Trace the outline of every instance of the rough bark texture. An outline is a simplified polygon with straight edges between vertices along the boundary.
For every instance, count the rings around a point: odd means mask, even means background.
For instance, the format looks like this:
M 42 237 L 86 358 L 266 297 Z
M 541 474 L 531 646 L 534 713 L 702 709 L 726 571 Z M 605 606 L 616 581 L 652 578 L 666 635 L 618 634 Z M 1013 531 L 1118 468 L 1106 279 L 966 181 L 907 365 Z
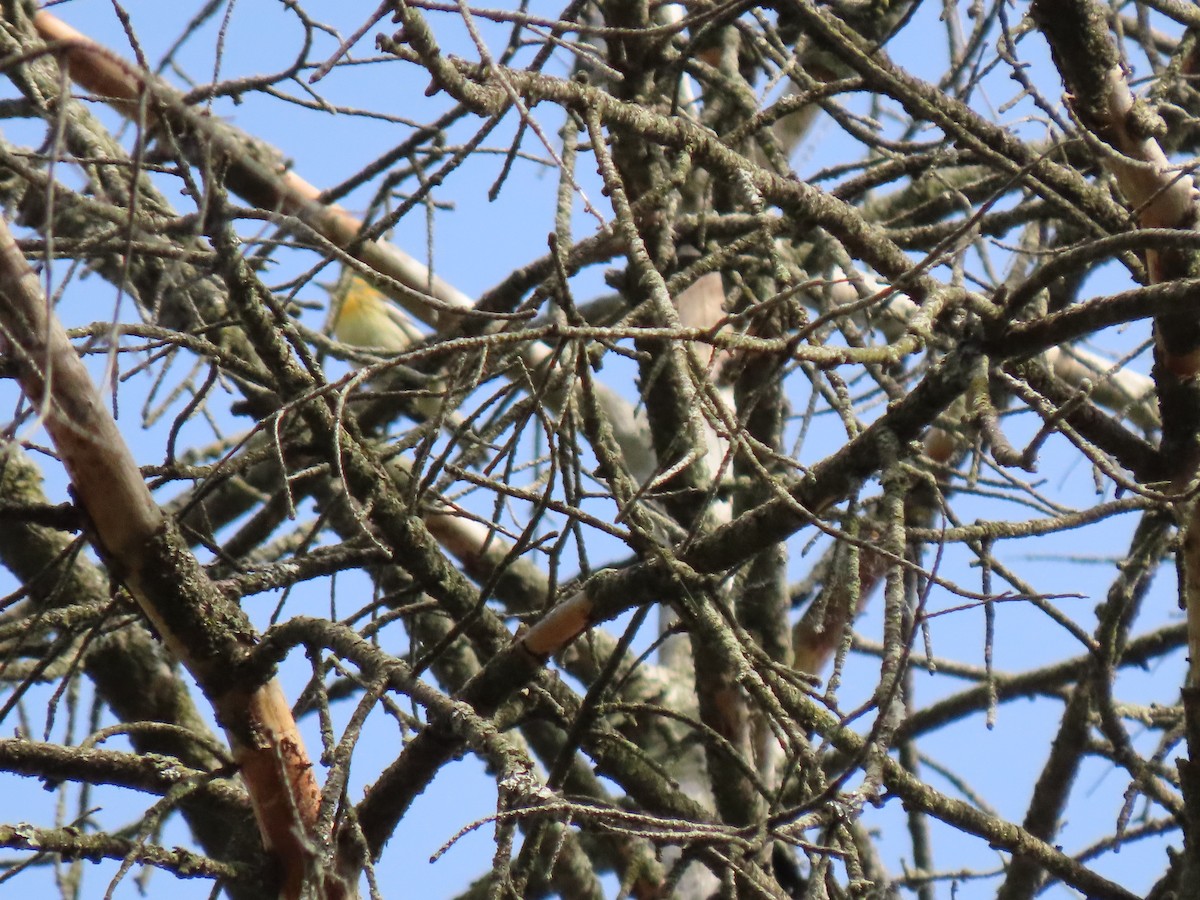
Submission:
M 63 9 L 0 1 L 0 209 L 0 399 L 10 410 L 0 454 L 0 725 L 0 779 L 42 778 L 55 802 L 0 823 L 0 844 L 35 861 L 53 855 L 62 896 L 100 896 L 85 862 L 102 858 L 204 880 L 238 899 L 426 891 L 426 859 L 465 822 L 417 821 L 419 796 L 473 755 L 486 771 L 459 790 L 494 801 L 490 848 L 463 897 L 575 897 L 628 897 L 940 897 L 951 885 L 1013 900 L 1060 888 L 1104 900 L 1200 896 L 1200 211 L 1189 162 L 1200 151 L 1199 16 L 1186 3 L 1035 0 L 1024 24 L 1000 1 L 963 7 L 845 0 L 784 0 L 767 8 L 593 0 L 560 11 L 383 2 L 376 10 L 195 4 L 169 41 L 121 7 L 110 30 Z M 90 801 L 101 784 L 141 803 L 132 831 Z M 1004 745 L 1026 701 L 1055 723 Z M 158 833 L 178 809 L 196 840 L 167 849 Z M 267 110 L 296 117 L 277 148 L 262 143 Z M 211 30 L 207 72 L 183 72 Z M 338 170 L 311 163 L 332 136 Z M 321 748 L 310 757 L 300 735 L 307 719 Z M 930 41 L 949 62 L 929 78 Z

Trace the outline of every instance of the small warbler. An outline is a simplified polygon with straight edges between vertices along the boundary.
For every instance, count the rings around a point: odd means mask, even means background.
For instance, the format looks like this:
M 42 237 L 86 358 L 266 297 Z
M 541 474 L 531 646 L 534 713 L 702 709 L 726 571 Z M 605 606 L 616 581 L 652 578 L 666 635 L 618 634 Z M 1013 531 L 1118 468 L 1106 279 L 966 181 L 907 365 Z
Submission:
M 390 299 L 351 269 L 345 268 L 331 294 L 333 307 L 332 331 L 338 341 L 354 347 L 393 354 L 402 352 L 422 340 L 423 336 L 406 314 L 395 306 Z M 442 380 L 400 365 L 396 365 L 372 381 L 373 386 L 401 398 L 405 411 L 419 420 L 433 420 L 456 426 L 460 420 L 456 414 L 445 415 L 442 408 L 445 398 L 445 388 Z
M 337 340 L 354 347 L 383 349 L 392 352 L 402 351 L 420 339 L 421 334 L 405 314 L 377 289 L 351 269 L 346 268 L 331 295 L 334 307 L 332 330 Z

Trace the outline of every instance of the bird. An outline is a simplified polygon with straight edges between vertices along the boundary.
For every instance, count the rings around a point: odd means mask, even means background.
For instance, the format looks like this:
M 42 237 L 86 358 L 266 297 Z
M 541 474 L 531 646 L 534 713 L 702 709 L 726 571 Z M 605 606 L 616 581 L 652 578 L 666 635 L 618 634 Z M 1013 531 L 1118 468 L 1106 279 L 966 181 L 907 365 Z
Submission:
M 330 292 L 332 320 L 329 329 L 340 343 L 384 356 L 402 353 L 425 339 L 410 318 L 385 295 L 357 272 L 347 266 Z M 443 379 L 395 362 L 371 378 L 373 391 L 398 398 L 405 413 L 419 421 L 435 421 L 446 427 L 457 427 L 462 421 L 453 411 L 444 409 L 446 386 Z
M 395 353 L 403 351 L 421 339 L 421 334 L 404 313 L 400 310 L 380 291 L 352 269 L 346 267 L 331 293 L 333 308 L 332 332 L 338 341 L 354 347 L 380 349 Z

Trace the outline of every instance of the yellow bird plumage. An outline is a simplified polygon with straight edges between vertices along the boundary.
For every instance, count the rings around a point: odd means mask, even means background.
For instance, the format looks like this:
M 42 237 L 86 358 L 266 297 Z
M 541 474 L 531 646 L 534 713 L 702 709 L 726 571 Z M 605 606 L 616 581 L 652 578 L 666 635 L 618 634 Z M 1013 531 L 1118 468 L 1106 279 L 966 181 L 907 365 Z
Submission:
M 381 292 L 352 270 L 345 269 L 331 295 L 333 306 L 331 331 L 339 342 L 358 348 L 394 353 L 407 349 L 422 338 L 421 333 L 403 311 L 398 308 Z M 420 389 L 404 388 L 400 390 L 411 390 L 410 409 L 424 419 L 442 418 L 443 387 L 439 378 L 422 384 Z M 394 369 L 391 374 L 392 389 L 400 387 L 395 383 L 405 369 Z M 458 423 L 458 416 L 451 414 L 444 421 Z
M 335 337 L 341 342 L 355 347 L 383 349 L 392 352 L 402 351 L 419 339 L 420 333 L 399 309 L 377 289 L 352 270 L 345 270 L 333 292 L 334 314 L 332 329 Z

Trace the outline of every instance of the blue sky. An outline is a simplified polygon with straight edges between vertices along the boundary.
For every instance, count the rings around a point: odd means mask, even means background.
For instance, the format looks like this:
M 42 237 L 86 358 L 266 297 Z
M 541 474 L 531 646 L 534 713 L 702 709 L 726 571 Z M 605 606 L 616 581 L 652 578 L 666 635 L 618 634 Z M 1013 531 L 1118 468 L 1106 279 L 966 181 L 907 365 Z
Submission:
M 398 224 L 392 240 L 473 297 L 495 284 L 515 266 L 544 255 L 558 177 L 535 140 L 527 138 L 523 147 L 544 161 L 519 160 L 497 202 L 487 201 L 487 191 L 501 171 L 504 151 L 515 128 L 510 118 L 486 140 L 489 151 L 468 162 L 436 193 L 439 209 L 412 213 Z M 380 874 L 384 896 L 452 896 L 483 872 L 492 855 L 490 824 L 466 835 L 433 866 L 427 859 L 464 826 L 494 811 L 494 786 L 477 762 L 468 758 L 446 768 L 413 808 L 388 848 Z M 338 183 L 409 134 L 405 125 L 351 114 L 333 116 L 249 93 L 240 103 L 219 99 L 212 111 L 286 153 L 299 173 L 320 188 Z M 929 751 L 998 804 L 1000 813 L 1019 818 L 1058 717 L 1058 705 L 1021 701 L 1001 706 L 992 729 L 974 715 L 930 740 Z M 1085 624 L 1115 571 L 1111 560 L 1124 554 L 1135 519 L 1129 515 L 1089 530 L 1085 541 L 1073 533 L 999 549 L 996 554 Z M 212 78 L 218 40 L 224 40 L 220 80 L 284 67 L 294 52 L 301 31 L 276 2 L 245 0 L 233 8 L 223 39 L 218 38 L 219 17 L 203 29 L 178 56 L 179 67 L 198 83 Z M 413 67 L 392 63 L 339 68 L 314 87 L 328 101 L 428 122 L 448 102 L 445 96 L 425 98 L 427 78 Z M 997 605 L 996 667 L 1015 672 L 1082 650 L 1027 603 Z M 1080 782 L 1081 802 L 1061 841 L 1074 849 L 1110 829 L 1126 782 L 1098 766 Z M 1096 494 L 1091 473 L 1059 438 L 1048 443 L 1037 478 L 1058 502 L 1081 506 L 1093 504 Z M 194 10 L 191 4 L 133 3 L 128 8 L 143 51 L 152 62 L 162 57 Z M 982 659 L 983 611 L 969 609 L 932 619 L 930 630 L 935 653 L 970 663 Z M 97 0 L 57 4 L 53 11 L 78 29 L 127 56 L 133 55 L 111 4 Z M 394 724 L 377 716 L 369 724 L 353 771 L 351 797 L 357 798 L 399 748 Z M 159 463 L 170 416 L 144 432 L 138 427 L 139 398 L 151 390 L 148 378 L 123 385 L 122 416 L 140 462 Z M 60 314 L 72 324 L 110 318 L 118 298 L 110 286 L 94 277 L 68 295 Z M 795 159 L 798 172 L 808 176 L 854 152 L 831 122 L 821 121 Z M 1161 846 L 1139 860 L 1136 847 L 1105 863 L 1103 870 L 1132 889 L 1143 890 L 1161 863 Z M 944 63 L 944 40 L 898 42 L 892 54 L 920 75 L 934 77 Z M 902 813 L 895 801 L 867 814 L 867 824 L 884 832 L 889 866 L 897 871 L 905 843 Z M 1182 660 L 1172 670 L 1121 675 L 1122 695 L 1174 701 L 1161 685 L 1180 683 Z M 843 710 L 867 697 L 877 672 L 870 660 L 854 658 L 841 695 Z M 950 839 L 943 847 L 962 855 L 937 861 L 945 869 L 1000 863 L 980 842 Z M 289 598 L 285 614 L 328 612 L 331 585 L 315 582 Z M 346 34 L 376 7 L 374 3 L 321 4 L 320 14 Z M 952 547 L 942 564 L 946 576 L 978 590 L 980 578 L 967 551 Z M 1154 610 L 1141 627 L 1176 616 L 1173 586 L 1167 576 L 1156 585 L 1147 604 Z M 361 605 L 371 589 L 365 578 L 341 577 L 335 586 L 341 611 Z M 103 789 L 93 796 L 108 823 L 133 815 L 126 796 Z M 830 418 L 806 444 L 803 458 L 818 458 L 843 439 Z M 450 14 L 431 17 L 447 50 L 472 54 Z M 917 702 L 922 704 L 959 686 L 949 679 L 916 675 Z M 281 672 L 293 697 L 310 675 L 308 665 L 298 653 Z M 999 108 L 1016 89 L 997 75 L 978 102 Z M 48 797 L 35 784 L 4 780 L 4 789 L 42 808 Z M 311 258 L 286 257 L 267 282 L 284 283 L 311 264 Z M 605 291 L 599 271 L 590 271 L 572 284 L 578 300 Z M 609 362 L 603 375 L 633 398 L 632 371 Z M 804 555 L 806 533 L 789 543 L 794 574 L 800 575 L 817 551 Z M 1014 443 L 1037 430 L 1031 415 L 1005 421 Z M 1148 325 L 1113 336 L 1108 346 L 1132 347 L 1148 337 Z M 926 35 L 940 26 L 927 3 L 909 33 Z M 249 604 L 256 621 L 266 626 L 276 598 L 260 596 Z M 878 636 L 880 604 L 875 603 L 859 625 L 864 635 Z M 206 884 L 172 884 L 178 899 L 207 896 Z M 552 138 L 562 121 L 556 109 L 534 111 Z M 1098 274 L 1097 293 L 1124 287 L 1119 272 Z M 1021 129 L 1037 129 L 1019 106 L 1000 117 Z M 354 49 L 353 57 L 374 56 L 372 34 L 392 29 L 384 22 Z M 54 501 L 65 497 L 61 476 L 48 467 L 48 491 Z M 958 607 L 962 599 L 934 590 L 931 609 Z M 579 175 L 590 198 L 600 200 L 599 186 L 590 170 Z M 1045 67 L 1036 71 L 1051 98 L 1062 93 Z M 370 195 L 360 189 L 342 203 L 360 213 Z M 986 897 L 994 887 L 964 886 L 957 897 Z M 992 514 L 1002 503 L 983 500 L 971 508 L 974 515 Z M 320 34 L 315 59 L 333 50 L 333 39 Z M 135 897 L 136 884 L 126 879 L 113 896 Z M 300 292 L 300 299 L 319 301 L 324 295 L 315 285 Z M 86 896 L 98 896 L 97 872 L 88 872 Z M 625 555 L 601 544 L 592 560 Z M 319 746 L 314 721 L 305 723 L 311 750 Z M 1065 565 L 1067 555 L 1095 558 L 1092 564 Z M 176 822 L 162 842 L 184 842 Z M 161 874 L 150 883 L 150 896 L 167 889 Z M 135 315 L 127 299 L 116 317 L 128 322 Z M 1004 514 L 1020 519 L 1034 515 L 1008 506 Z M 313 309 L 308 323 L 319 328 L 323 313 Z M 450 140 L 465 140 L 471 132 L 459 127 Z M 499 49 L 501 32 L 485 29 Z M 593 223 L 578 215 L 581 233 Z M 933 782 L 953 794 L 948 781 Z M 308 99 L 298 83 L 293 94 Z

